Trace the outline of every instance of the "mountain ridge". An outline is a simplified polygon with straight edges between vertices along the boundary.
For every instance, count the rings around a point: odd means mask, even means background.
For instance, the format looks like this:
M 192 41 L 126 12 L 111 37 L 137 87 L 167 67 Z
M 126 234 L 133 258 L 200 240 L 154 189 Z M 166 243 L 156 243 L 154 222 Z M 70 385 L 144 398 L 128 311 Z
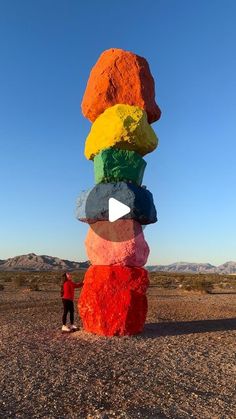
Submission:
M 77 262 L 46 255 L 37 255 L 34 253 L 29 253 L 29 254 L 17 256 L 6 259 L 0 259 L 0 271 L 18 271 L 22 270 L 29 271 L 34 271 L 63 270 L 68 271 L 88 268 L 90 264 L 88 261 L 81 262 Z M 199 263 L 177 262 L 167 265 L 151 265 L 145 267 L 150 272 L 157 272 L 161 271 L 166 272 L 201 273 L 236 274 L 236 262 L 232 261 L 228 261 L 223 264 L 216 266 L 209 263 Z
M 156 272 L 160 271 L 167 272 L 171 272 L 194 273 L 207 273 L 230 274 L 236 274 L 236 262 L 232 261 L 228 261 L 223 264 L 216 266 L 209 263 L 196 263 L 182 262 L 178 262 L 167 265 L 155 265 L 147 266 L 147 269 L 151 272 Z
M 77 262 L 50 256 L 46 255 L 37 255 L 34 253 L 28 253 L 30 254 L 22 255 L 18 256 L 4 260 L 0 259 L 0 271 L 21 271 L 19 270 L 28 271 L 33 271 L 66 270 L 64 271 L 76 270 L 84 268 L 88 268 L 89 264 L 87 261 L 83 262 Z

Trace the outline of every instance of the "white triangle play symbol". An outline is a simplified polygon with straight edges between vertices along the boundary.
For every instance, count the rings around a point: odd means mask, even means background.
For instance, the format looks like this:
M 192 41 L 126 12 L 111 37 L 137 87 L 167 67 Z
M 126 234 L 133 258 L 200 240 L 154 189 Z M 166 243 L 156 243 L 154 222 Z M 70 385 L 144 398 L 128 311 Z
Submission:
M 131 212 L 130 207 L 122 203 L 116 199 L 114 198 L 109 198 L 109 221 L 112 222 L 113 222 L 121 218 L 125 215 Z

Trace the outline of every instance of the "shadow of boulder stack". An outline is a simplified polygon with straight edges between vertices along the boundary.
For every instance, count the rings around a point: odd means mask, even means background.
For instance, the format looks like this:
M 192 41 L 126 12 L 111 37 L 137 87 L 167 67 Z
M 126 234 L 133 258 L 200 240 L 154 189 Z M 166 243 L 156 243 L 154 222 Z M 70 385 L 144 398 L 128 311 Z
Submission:
M 236 318 L 221 318 L 223 319 L 202 320 L 170 322 L 150 323 L 146 324 L 143 332 L 141 336 L 144 338 L 155 338 L 158 336 L 175 336 L 191 334 L 202 333 L 208 333 L 221 331 L 225 331 L 236 330 Z

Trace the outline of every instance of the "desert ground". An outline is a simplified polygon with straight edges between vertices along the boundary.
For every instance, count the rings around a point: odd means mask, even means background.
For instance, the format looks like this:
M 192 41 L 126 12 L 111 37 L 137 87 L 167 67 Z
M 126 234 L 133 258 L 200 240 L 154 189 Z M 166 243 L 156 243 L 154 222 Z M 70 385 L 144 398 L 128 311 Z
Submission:
M 210 294 L 202 290 L 191 290 L 190 284 L 195 280 L 182 276 L 151 274 L 151 285 L 148 292 L 149 311 L 144 332 L 138 336 L 109 338 L 92 335 L 80 330 L 66 335 L 61 333 L 62 304 L 60 298 L 60 273 L 1 273 L 0 278 L 0 383 L 0 418 L 152 418 L 236 418 L 236 282 L 236 278 L 210 279 L 213 284 Z M 182 285 L 181 281 L 188 281 L 188 287 Z M 77 324 L 81 326 L 77 315 Z

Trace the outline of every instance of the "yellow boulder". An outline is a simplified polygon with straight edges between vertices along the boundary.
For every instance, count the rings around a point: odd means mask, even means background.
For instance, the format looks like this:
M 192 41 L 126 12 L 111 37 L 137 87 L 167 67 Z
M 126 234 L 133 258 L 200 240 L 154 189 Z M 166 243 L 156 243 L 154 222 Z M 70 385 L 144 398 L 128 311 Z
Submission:
M 99 153 L 101 150 L 112 147 L 120 149 L 131 150 L 136 152 L 143 156 L 153 151 L 157 147 L 158 139 L 152 127 L 148 124 L 146 112 L 138 107 L 122 104 L 117 104 L 105 110 L 95 121 L 92 126 L 89 134 L 86 140 L 85 147 L 85 155 L 87 159 L 93 160 L 95 155 Z

